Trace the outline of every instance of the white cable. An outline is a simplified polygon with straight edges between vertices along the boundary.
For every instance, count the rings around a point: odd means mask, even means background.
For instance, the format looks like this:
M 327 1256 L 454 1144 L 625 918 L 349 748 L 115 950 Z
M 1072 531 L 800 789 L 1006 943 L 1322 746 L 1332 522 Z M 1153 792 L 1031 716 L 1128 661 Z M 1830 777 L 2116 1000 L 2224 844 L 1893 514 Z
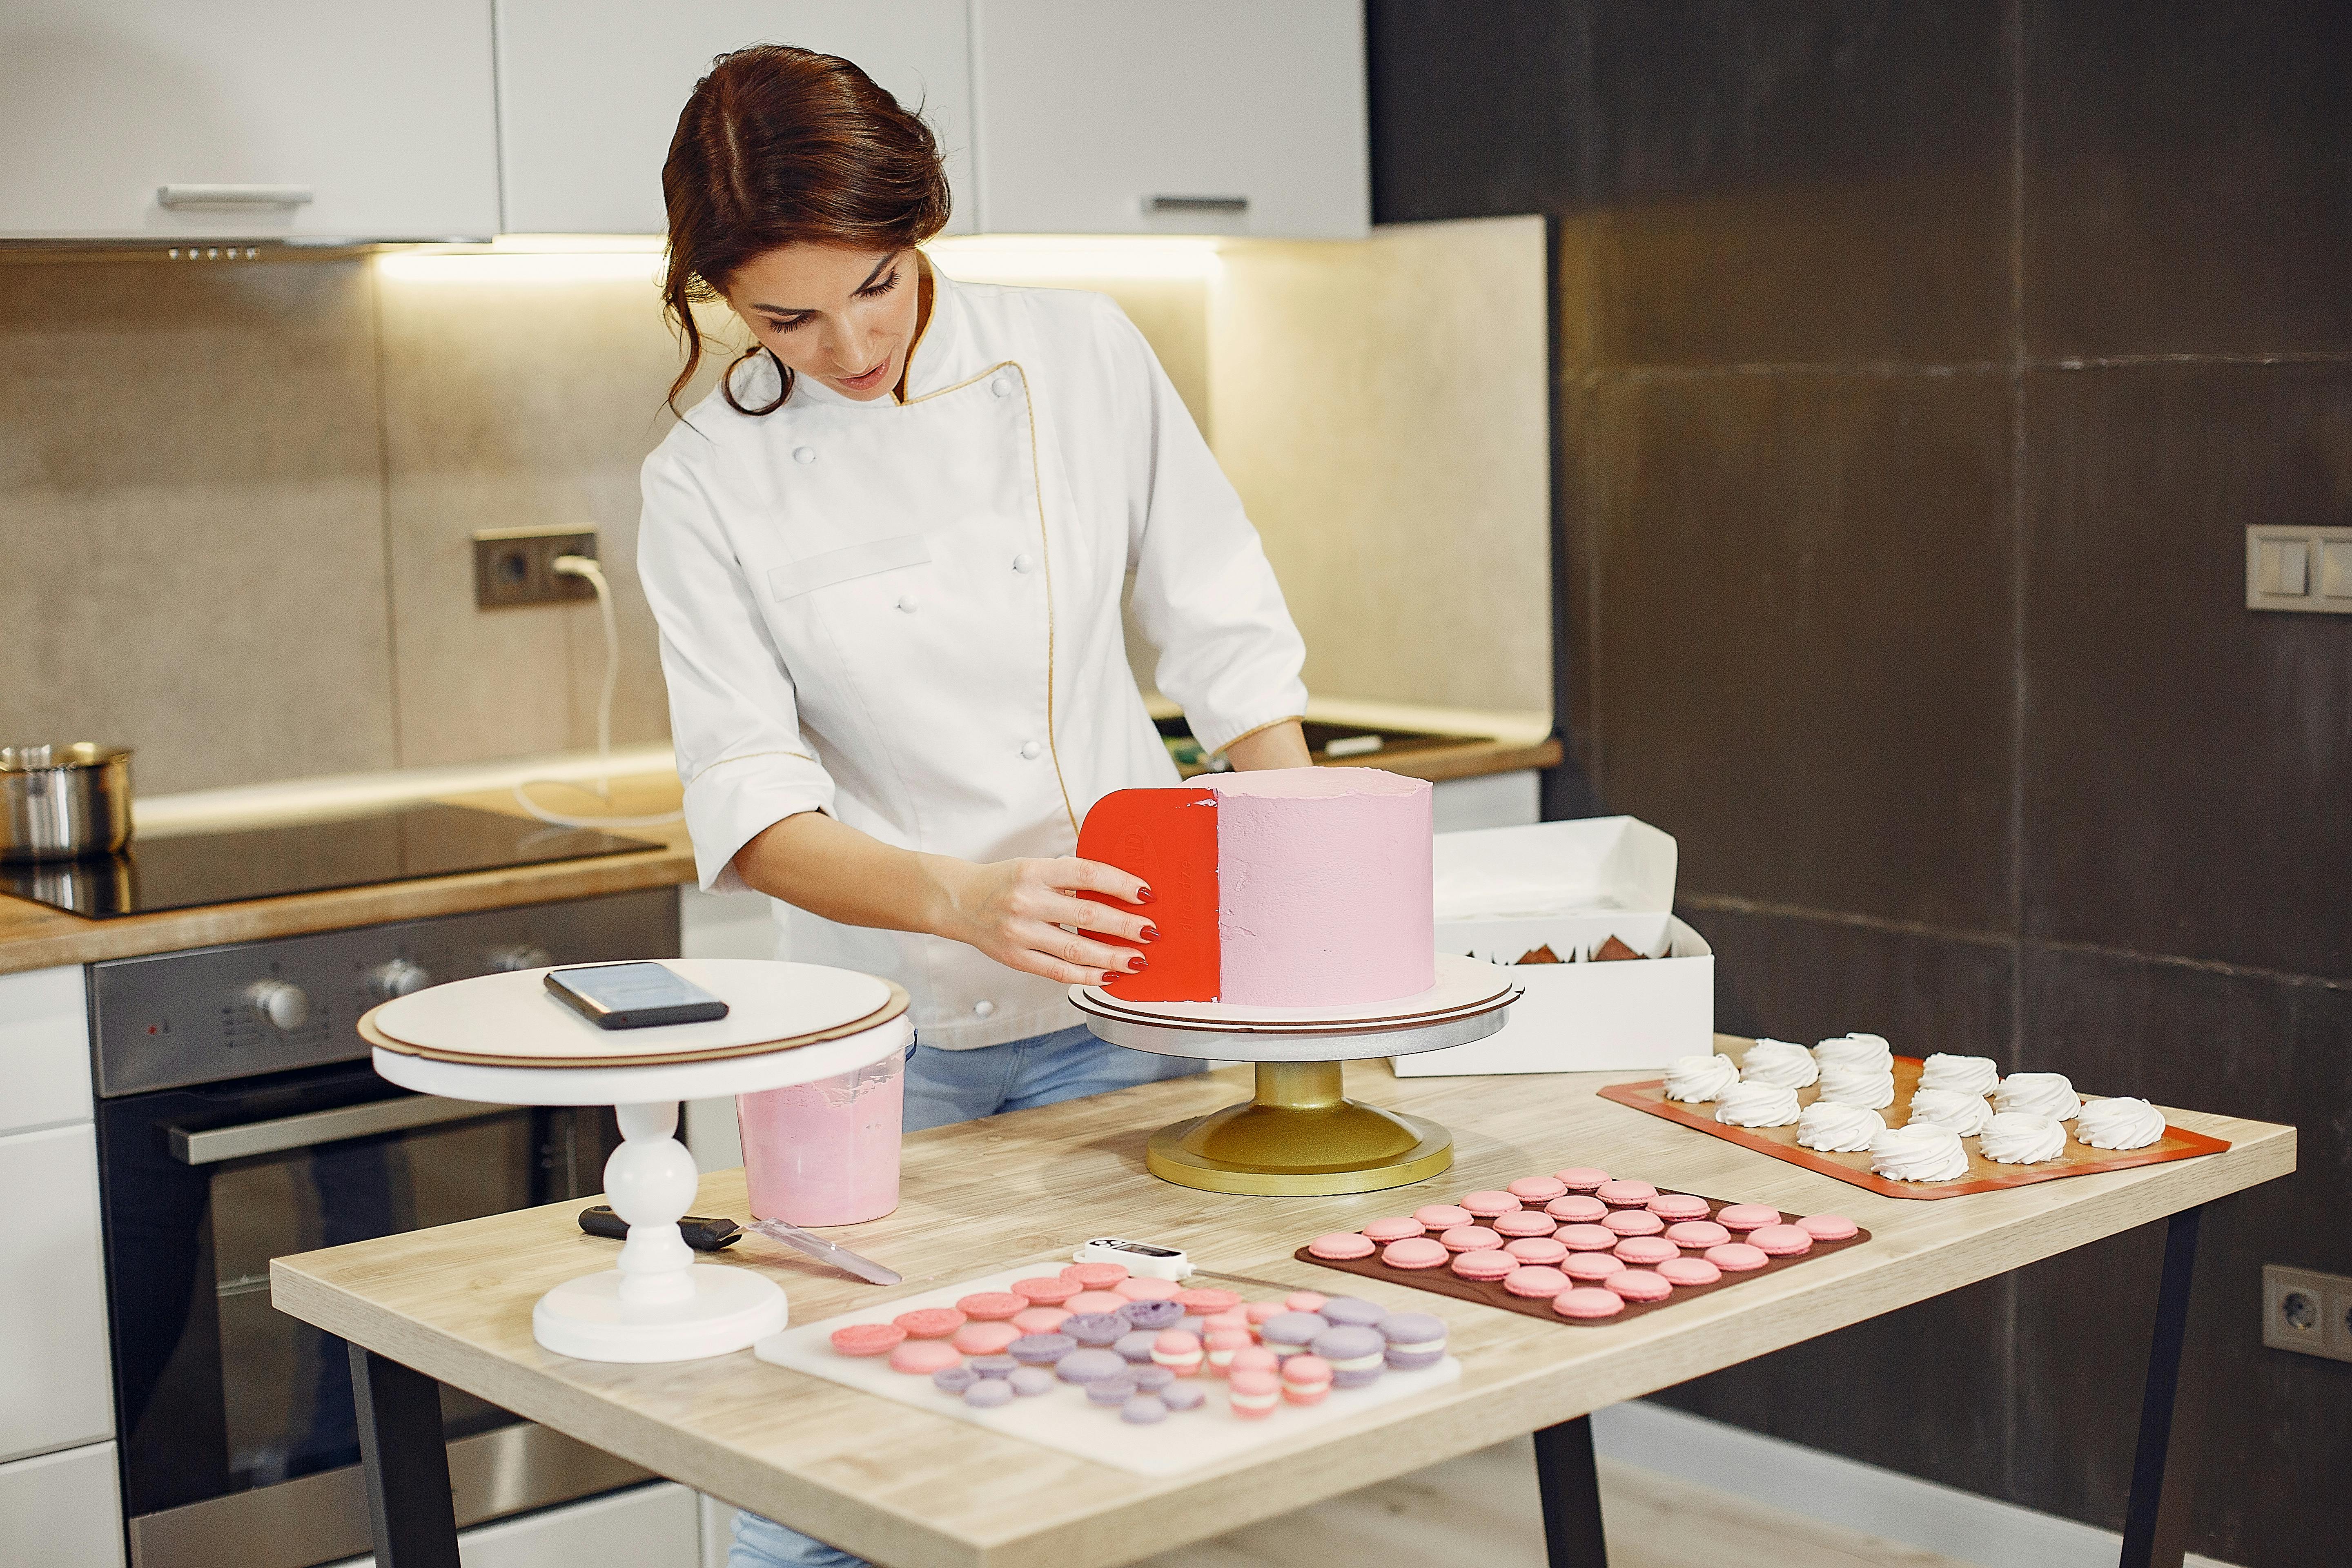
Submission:
M 592 794 L 609 804 L 611 799 L 609 773 L 612 711 L 617 686 L 620 656 L 615 612 L 609 584 L 595 558 L 569 554 L 555 558 L 551 566 L 559 574 L 579 577 L 590 582 L 599 603 L 605 655 L 605 666 L 598 714 L 599 777 Z M 636 816 L 575 816 L 551 811 L 530 800 L 528 791 L 536 784 L 564 784 L 570 781 L 530 779 L 516 784 L 513 791 L 518 803 L 534 817 L 555 826 L 577 828 L 653 827 L 683 820 L 683 811 Z

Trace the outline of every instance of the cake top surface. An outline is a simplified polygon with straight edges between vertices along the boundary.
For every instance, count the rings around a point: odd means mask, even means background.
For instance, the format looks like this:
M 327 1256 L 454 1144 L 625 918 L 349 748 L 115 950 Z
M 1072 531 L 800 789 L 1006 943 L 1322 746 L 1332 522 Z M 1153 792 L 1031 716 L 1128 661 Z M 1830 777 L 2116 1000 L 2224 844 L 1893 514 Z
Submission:
M 1205 786 L 1223 795 L 1268 798 L 1333 798 L 1350 795 L 1405 796 L 1432 789 L 1428 782 L 1368 767 L 1309 767 L 1205 774 L 1186 782 L 1195 787 Z

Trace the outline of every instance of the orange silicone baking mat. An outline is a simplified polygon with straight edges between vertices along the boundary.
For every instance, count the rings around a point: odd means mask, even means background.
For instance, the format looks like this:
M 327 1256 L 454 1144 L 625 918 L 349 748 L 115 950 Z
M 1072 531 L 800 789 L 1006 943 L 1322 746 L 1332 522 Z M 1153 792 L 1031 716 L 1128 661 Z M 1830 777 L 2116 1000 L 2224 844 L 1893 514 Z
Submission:
M 2071 1122 L 2064 1152 L 2059 1159 L 2033 1165 L 2001 1164 L 1984 1158 L 1972 1137 L 1961 1141 L 1969 1161 L 1969 1174 L 1948 1182 L 1896 1182 L 1872 1173 L 1868 1152 L 1822 1152 L 1798 1145 L 1796 1125 L 1765 1128 L 1733 1127 L 1715 1121 L 1713 1102 L 1687 1104 L 1664 1099 L 1663 1079 L 1601 1088 L 1599 1096 L 1874 1192 L 1899 1199 L 1940 1199 L 2226 1152 L 2229 1142 L 2168 1123 L 2163 1138 L 2145 1148 L 2125 1152 L 2093 1149 L 2074 1140 Z M 1919 1058 L 1895 1057 L 1895 1099 L 1881 1114 L 1890 1128 L 1905 1125 L 1922 1066 Z M 1797 1091 L 1800 1107 L 1811 1104 L 1819 1096 L 1818 1086 Z

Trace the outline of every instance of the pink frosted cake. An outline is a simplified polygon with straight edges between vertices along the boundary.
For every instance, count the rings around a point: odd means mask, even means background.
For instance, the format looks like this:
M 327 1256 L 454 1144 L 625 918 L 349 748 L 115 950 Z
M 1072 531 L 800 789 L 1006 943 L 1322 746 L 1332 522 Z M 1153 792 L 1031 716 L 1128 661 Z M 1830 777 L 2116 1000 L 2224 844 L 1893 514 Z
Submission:
M 1105 989 L 1127 1000 L 1202 1001 L 1278 1006 L 1333 1006 L 1382 1002 L 1420 993 L 1434 984 L 1431 784 L 1375 769 L 1349 767 L 1277 770 L 1215 775 L 1171 788 L 1118 791 L 1096 803 L 1081 830 L 1078 852 L 1140 876 L 1154 891 L 1149 912 L 1159 932 L 1143 973 L 1116 977 Z

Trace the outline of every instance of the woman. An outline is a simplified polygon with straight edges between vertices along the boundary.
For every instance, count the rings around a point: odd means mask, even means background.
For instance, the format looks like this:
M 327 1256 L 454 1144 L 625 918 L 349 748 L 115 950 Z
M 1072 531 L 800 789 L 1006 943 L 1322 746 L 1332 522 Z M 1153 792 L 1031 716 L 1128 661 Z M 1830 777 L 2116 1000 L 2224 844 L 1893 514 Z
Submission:
M 1177 780 L 1125 660 L 1119 598 L 1130 572 L 1137 621 L 1159 652 L 1158 686 L 1184 706 L 1199 742 L 1244 769 L 1304 765 L 1302 646 L 1252 526 L 1146 342 L 1109 300 L 1090 293 L 963 286 L 936 273 L 916 249 L 946 222 L 949 191 L 931 132 L 845 60 L 772 45 L 723 56 L 688 100 L 663 173 L 671 241 L 666 298 L 687 350 L 672 404 L 703 353 L 691 304 L 724 302 L 754 342 L 646 462 L 639 568 L 659 626 L 687 815 L 704 888 L 756 889 L 777 900 L 791 957 L 891 976 L 912 994 L 918 1046 L 908 1067 L 907 1126 L 919 1128 L 1150 1081 L 1193 1065 L 1105 1046 L 1078 1027 L 1065 988 L 1144 966 L 1152 936 L 1150 889 L 1118 868 L 1073 858 L 1078 821 L 1104 793 Z M 731 1563 L 842 1564 L 856 1560 L 745 1514 Z

